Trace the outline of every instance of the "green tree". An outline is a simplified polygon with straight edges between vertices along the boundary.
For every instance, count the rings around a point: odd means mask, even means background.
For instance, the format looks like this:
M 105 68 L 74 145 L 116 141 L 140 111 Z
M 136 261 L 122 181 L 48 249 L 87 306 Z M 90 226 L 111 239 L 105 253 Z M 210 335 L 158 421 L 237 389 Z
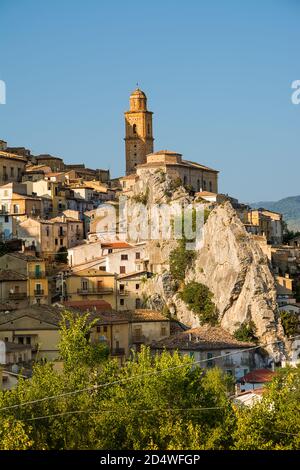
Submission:
M 294 335 L 298 332 L 299 322 L 298 315 L 293 312 L 287 311 L 281 311 L 280 313 L 280 317 L 284 331 L 285 335 L 289 337 Z
M 90 321 L 90 315 L 88 314 L 83 315 L 70 313 L 71 312 L 66 311 L 60 324 L 61 337 L 59 345 L 59 350 L 61 358 L 64 362 L 64 368 L 71 369 L 80 365 L 85 365 L 92 367 L 99 364 L 108 357 L 109 350 L 106 343 L 92 343 L 90 340 L 90 335 L 92 327 L 97 323 L 97 319 Z
M 179 294 L 181 299 L 188 305 L 188 307 L 198 315 L 202 323 L 209 323 L 215 325 L 218 321 L 218 314 L 217 309 L 213 301 L 213 295 L 211 291 L 203 284 L 193 281 L 183 286 L 182 290 Z
M 245 322 L 240 325 L 238 329 L 234 332 L 234 336 L 238 341 L 249 342 L 253 342 L 257 341 L 255 334 L 256 329 L 255 326 L 254 322 L 250 321 L 251 322 Z
M 234 448 L 241 450 L 299 450 L 300 446 L 300 368 L 287 368 L 278 370 L 276 376 L 267 388 L 266 392 L 263 396 L 262 401 L 256 404 L 252 407 L 237 407 L 236 411 L 237 425 L 233 435 L 234 439 Z
M 61 246 L 55 256 L 55 261 L 59 263 L 64 263 L 65 265 L 68 261 L 68 252 L 66 247 L 62 246 L 62 248 Z

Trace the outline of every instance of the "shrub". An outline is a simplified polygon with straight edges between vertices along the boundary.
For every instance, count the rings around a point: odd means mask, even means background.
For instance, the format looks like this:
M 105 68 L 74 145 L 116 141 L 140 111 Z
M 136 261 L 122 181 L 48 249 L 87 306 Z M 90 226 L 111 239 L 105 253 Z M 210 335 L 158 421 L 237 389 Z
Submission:
M 255 329 L 255 325 L 251 320 L 250 322 L 246 322 L 242 323 L 238 329 L 234 332 L 234 336 L 238 341 L 249 342 L 255 342 L 257 339 L 255 335 L 256 327 Z
M 285 335 L 289 337 L 289 336 L 293 336 L 297 331 L 298 329 L 299 321 L 296 314 L 292 312 L 286 311 L 281 311 L 280 313 L 280 317 L 284 331 Z
M 195 251 L 191 250 L 186 250 L 186 239 L 181 239 L 178 244 L 178 247 L 173 250 L 170 254 L 169 258 L 170 266 L 170 272 L 173 278 L 177 281 L 183 281 L 185 277 L 186 269 L 191 266 L 193 261 L 195 257 Z
M 66 264 L 68 260 L 68 255 L 67 248 L 63 246 L 62 247 L 61 246 L 55 256 L 55 261 L 59 263 L 64 263 Z
M 215 325 L 218 321 L 218 313 L 215 305 L 212 300 L 213 296 L 212 292 L 208 288 L 208 287 L 200 283 L 194 281 L 185 285 L 183 289 L 180 293 L 180 297 L 188 306 L 193 312 L 197 313 L 202 323 L 209 323 Z

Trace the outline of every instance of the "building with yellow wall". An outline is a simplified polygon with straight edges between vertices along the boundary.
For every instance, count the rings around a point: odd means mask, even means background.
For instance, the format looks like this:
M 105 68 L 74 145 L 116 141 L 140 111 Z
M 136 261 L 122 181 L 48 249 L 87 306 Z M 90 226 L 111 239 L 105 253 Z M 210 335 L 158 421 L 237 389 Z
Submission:
M 49 295 L 48 279 L 46 275 L 46 271 L 45 260 L 24 253 L 12 252 L 0 257 L 0 269 L 13 271 L 22 275 L 27 279 L 26 284 L 27 300 L 30 305 L 38 304 L 48 304 L 50 300 Z M 23 289 L 19 291 L 23 293 Z
M 73 301 L 104 300 L 110 304 L 115 309 L 117 300 L 116 293 L 116 278 L 115 274 L 90 268 L 68 274 L 65 280 L 65 288 L 64 297 L 69 301 Z

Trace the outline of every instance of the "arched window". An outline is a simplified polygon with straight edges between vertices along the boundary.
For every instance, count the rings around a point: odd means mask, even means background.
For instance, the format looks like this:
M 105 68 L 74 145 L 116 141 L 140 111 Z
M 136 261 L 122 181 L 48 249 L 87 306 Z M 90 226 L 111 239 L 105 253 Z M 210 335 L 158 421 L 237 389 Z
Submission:
M 210 180 L 209 185 L 209 191 L 212 192 L 212 183 Z
M 136 124 L 133 124 L 133 133 L 136 134 L 137 133 L 136 128 Z
M 206 188 L 206 182 L 204 179 L 203 184 L 203 189 L 205 192 Z

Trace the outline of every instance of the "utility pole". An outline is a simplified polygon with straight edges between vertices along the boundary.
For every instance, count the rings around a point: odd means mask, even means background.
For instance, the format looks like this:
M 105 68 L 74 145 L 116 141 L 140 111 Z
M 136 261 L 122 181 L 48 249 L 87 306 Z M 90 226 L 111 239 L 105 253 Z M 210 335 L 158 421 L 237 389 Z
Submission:
M 115 294 L 115 308 L 117 312 L 118 310 L 118 286 L 117 282 L 118 278 L 117 280 L 118 274 L 116 273 L 114 273 L 114 278 Z
M 61 275 L 61 295 L 60 299 L 62 303 L 64 300 L 64 273 L 62 270 Z

